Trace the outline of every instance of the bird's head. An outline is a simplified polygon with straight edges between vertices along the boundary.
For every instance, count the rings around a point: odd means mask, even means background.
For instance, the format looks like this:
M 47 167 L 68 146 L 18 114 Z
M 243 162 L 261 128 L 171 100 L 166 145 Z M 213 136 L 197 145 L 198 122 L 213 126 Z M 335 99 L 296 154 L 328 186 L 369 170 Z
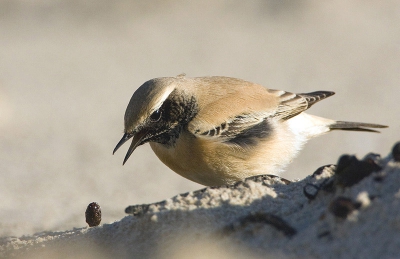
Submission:
M 186 79 L 182 76 L 177 77 L 163 78 L 158 78 L 147 81 L 136 90 L 131 98 L 126 110 L 124 120 L 125 127 L 123 136 L 115 148 L 113 154 L 127 141 L 132 138 L 132 142 L 125 157 L 123 164 L 127 161 L 130 156 L 137 147 L 148 142 L 157 142 L 163 144 L 171 144 L 174 139 L 178 137 L 181 129 L 194 117 L 197 112 L 197 105 L 194 96 L 190 94 L 190 88 L 183 87 L 182 81 Z

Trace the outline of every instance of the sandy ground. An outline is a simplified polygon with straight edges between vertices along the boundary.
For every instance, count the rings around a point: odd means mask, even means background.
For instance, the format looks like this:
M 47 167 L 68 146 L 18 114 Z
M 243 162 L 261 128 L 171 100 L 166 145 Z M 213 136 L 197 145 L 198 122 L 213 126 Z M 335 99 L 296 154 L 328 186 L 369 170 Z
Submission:
M 368 151 L 385 154 L 399 138 L 400 126 L 398 111 L 398 100 L 400 93 L 400 1 L 394 1 L 250 1 L 201 1 L 197 3 L 182 1 L 53 1 L 0 0 L 0 198 L 0 236 L 20 236 L 48 230 L 59 231 L 86 226 L 84 214 L 87 204 L 95 200 L 102 205 L 103 223 L 111 223 L 124 217 L 124 209 L 127 205 L 160 201 L 180 193 L 196 190 L 202 187 L 174 174 L 158 160 L 147 145 L 137 149 L 126 165 L 122 167 L 124 148 L 113 157 L 111 152 L 122 135 L 124 110 L 134 90 L 148 79 L 163 76 L 173 76 L 184 72 L 189 76 L 220 75 L 236 77 L 259 83 L 268 87 L 297 92 L 332 90 L 338 94 L 311 108 L 310 113 L 335 119 L 380 123 L 390 125 L 380 134 L 335 132 L 311 141 L 283 176 L 290 179 L 303 178 L 320 165 L 335 163 L 338 156 L 343 153 L 363 155 Z
M 400 251 L 400 141 L 397 162 L 390 156 L 384 159 L 371 154 L 360 161 L 353 157 L 341 158 L 337 165 L 326 166 L 300 181 L 293 182 L 275 177 L 263 176 L 250 179 L 232 186 L 204 189 L 179 195 L 155 204 L 143 206 L 132 206 L 130 210 L 136 216 L 128 216 L 114 223 L 91 228 L 78 228 L 62 232 L 43 232 L 30 236 L 0 238 L 0 257 L 29 258 L 183 258 L 207 259 L 240 258 L 399 258 Z

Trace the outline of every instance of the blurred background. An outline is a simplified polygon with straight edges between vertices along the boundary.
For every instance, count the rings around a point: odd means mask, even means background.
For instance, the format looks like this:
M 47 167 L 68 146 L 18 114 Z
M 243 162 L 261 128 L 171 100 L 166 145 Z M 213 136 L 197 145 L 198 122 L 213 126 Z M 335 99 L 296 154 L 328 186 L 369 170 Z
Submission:
M 313 107 L 309 113 L 334 119 L 377 123 L 389 125 L 381 134 L 342 132 L 334 132 L 311 141 L 283 176 L 290 179 L 303 178 L 320 166 L 335 163 L 342 153 L 357 154 L 360 158 L 370 151 L 386 155 L 400 136 L 399 106 L 400 84 L 400 2 L 395 0 L 368 1 L 350 0 L 321 1 L 259 0 L 150 1 L 62 0 L 0 0 L 0 236 L 31 234 L 38 231 L 67 229 L 86 226 L 84 212 L 89 202 L 96 201 L 102 206 L 104 224 L 123 218 L 126 205 L 160 201 L 180 193 L 195 190 L 203 187 L 173 173 L 157 159 L 148 145 L 139 147 L 124 167 L 122 163 L 128 146 L 124 146 L 113 156 L 111 152 L 122 136 L 124 111 L 134 90 L 148 79 L 164 76 L 174 76 L 184 72 L 189 77 L 215 75 L 237 77 L 275 89 L 281 89 L 298 93 L 320 90 L 336 91 L 336 95 Z

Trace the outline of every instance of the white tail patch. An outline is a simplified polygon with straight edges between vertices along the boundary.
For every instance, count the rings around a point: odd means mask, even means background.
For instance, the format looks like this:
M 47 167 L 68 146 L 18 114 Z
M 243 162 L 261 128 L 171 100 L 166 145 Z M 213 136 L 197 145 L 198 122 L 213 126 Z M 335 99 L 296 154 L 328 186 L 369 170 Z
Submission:
M 309 139 L 316 136 L 324 134 L 330 130 L 329 126 L 336 121 L 332 120 L 312 115 L 305 113 L 301 113 L 296 116 L 292 118 L 287 121 L 289 127 L 294 134 L 299 135 L 305 136 Z

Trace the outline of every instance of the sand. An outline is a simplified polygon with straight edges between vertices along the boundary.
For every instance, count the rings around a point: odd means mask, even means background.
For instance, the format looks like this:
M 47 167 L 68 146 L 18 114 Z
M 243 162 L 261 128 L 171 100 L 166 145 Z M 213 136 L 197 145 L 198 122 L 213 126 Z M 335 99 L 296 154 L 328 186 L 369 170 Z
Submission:
M 398 258 L 400 253 L 400 160 L 396 162 L 391 154 L 384 158 L 372 153 L 366 156 L 360 161 L 351 156 L 343 157 L 339 160 L 338 165 L 329 165 L 320 168 L 313 174 L 301 180 L 293 182 L 269 175 L 250 178 L 233 186 L 209 187 L 192 192 L 181 194 L 157 203 L 144 205 L 134 205 L 127 209 L 131 213 L 135 213 L 111 224 L 105 224 L 95 227 L 78 228 L 61 232 L 43 232 L 30 236 L 2 238 L 0 242 L 0 253 L 1 257 L 40 258 L 118 258 L 262 258 L 269 257 L 284 258 Z

